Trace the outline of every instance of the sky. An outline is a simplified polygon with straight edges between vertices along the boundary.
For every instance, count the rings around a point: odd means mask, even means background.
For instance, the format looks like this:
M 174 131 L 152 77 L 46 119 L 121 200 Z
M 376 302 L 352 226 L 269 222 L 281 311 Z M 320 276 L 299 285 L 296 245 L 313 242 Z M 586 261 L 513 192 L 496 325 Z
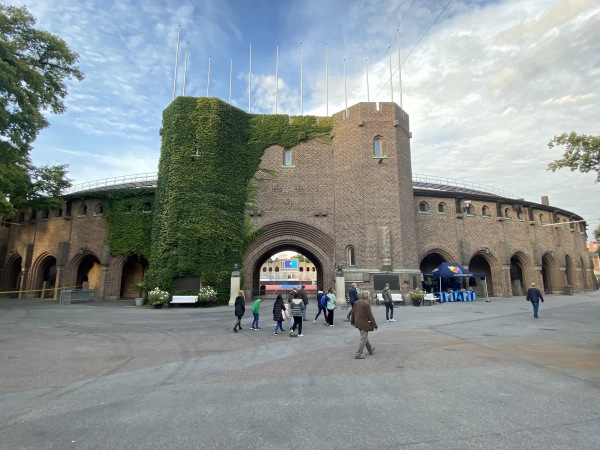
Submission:
M 30 157 L 35 165 L 69 164 L 69 177 L 77 184 L 105 178 L 158 171 L 162 111 L 173 101 L 174 79 L 177 95 L 217 97 L 251 113 L 328 116 L 361 101 L 395 101 L 409 114 L 413 137 L 411 142 L 413 173 L 488 185 L 537 203 L 547 194 L 551 205 L 576 213 L 588 221 L 588 239 L 600 221 L 600 184 L 594 182 L 596 176 L 563 169 L 555 173 L 545 170 L 549 162 L 561 158 L 564 148 L 549 149 L 547 144 L 555 135 L 572 131 L 584 134 L 600 135 L 600 0 L 197 0 L 63 0 L 54 3 L 47 0 L 7 1 L 3 3 L 27 7 L 37 20 L 36 27 L 61 36 L 77 54 L 86 80 L 68 82 L 67 113 L 47 116 L 51 126 L 40 133 Z M 248 91 L 250 48 L 252 53 L 250 106 Z M 176 81 L 175 74 L 178 32 L 180 43 Z

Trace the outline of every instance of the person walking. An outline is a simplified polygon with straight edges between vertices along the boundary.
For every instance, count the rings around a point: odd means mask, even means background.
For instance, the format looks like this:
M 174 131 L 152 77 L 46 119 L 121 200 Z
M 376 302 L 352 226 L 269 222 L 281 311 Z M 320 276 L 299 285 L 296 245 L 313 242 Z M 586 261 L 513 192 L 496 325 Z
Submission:
M 260 330 L 259 323 L 259 311 L 260 305 L 262 301 L 262 298 L 257 298 L 259 299 L 255 300 L 252 308 L 253 318 L 251 329 L 256 331 Z
M 279 330 L 283 333 L 285 331 L 282 326 L 283 320 L 285 320 L 286 307 L 283 301 L 281 294 L 279 294 L 276 299 L 273 306 L 273 319 L 276 323 L 273 333 L 273 335 L 278 335 L 277 331 Z
M 366 358 L 362 355 L 365 345 L 370 356 L 374 354 L 375 348 L 371 344 L 368 338 L 368 332 L 378 329 L 375 319 L 372 314 L 371 307 L 368 301 L 369 295 L 369 291 L 363 291 L 361 294 L 361 299 L 355 302 L 351 319 L 351 324 L 360 330 L 360 340 L 358 349 L 355 355 L 355 359 L 364 359 Z
M 392 299 L 389 283 L 386 283 L 382 292 L 383 301 L 386 309 L 386 321 L 389 322 L 397 322 L 393 317 L 393 313 L 394 309 Z
M 291 291 L 289 293 L 287 298 L 288 304 L 288 309 L 290 322 L 289 325 L 290 329 L 293 327 L 294 323 L 294 318 L 292 314 L 291 315 L 292 304 L 293 300 L 298 293 L 296 289 L 296 287 L 293 287 Z
M 348 293 L 348 297 L 350 305 L 350 310 L 347 315 L 347 319 L 349 320 L 352 314 L 353 308 L 355 303 L 358 299 L 357 283 L 352 283 Z
M 308 296 L 308 294 L 306 290 L 306 286 L 302 283 L 300 293 L 305 307 L 302 313 L 303 321 L 307 321 L 306 317 L 307 307 L 309 303 Z
M 236 334 L 238 330 L 242 330 L 241 324 L 241 320 L 245 312 L 245 298 L 244 291 L 240 290 L 235 300 L 235 313 L 237 320 L 234 326 L 233 330 Z
M 303 301 L 301 297 L 300 293 L 296 293 L 295 297 L 292 301 L 292 309 L 291 311 L 294 322 L 292 327 L 290 330 L 289 335 L 292 336 L 294 332 L 298 329 L 298 337 L 303 337 L 302 330 L 303 321 L 302 318 L 302 312 L 305 308 Z
M 325 319 L 326 324 L 327 322 L 327 311 L 326 306 L 327 298 L 323 292 L 322 288 L 318 288 L 317 296 L 317 300 L 318 312 L 315 317 L 312 324 L 316 324 L 318 318 L 320 315 L 322 311 Z M 323 303 L 323 296 L 325 296 L 325 300 Z
M 333 327 L 334 311 L 336 307 L 337 300 L 336 299 L 335 293 L 330 287 L 326 296 L 327 300 L 326 306 L 327 310 L 326 321 L 326 325 Z
M 533 309 L 533 313 L 534 319 L 538 319 L 539 301 L 544 302 L 544 299 L 540 291 L 536 286 L 536 283 L 531 283 L 531 287 L 527 291 L 526 296 L 526 300 L 531 302 Z

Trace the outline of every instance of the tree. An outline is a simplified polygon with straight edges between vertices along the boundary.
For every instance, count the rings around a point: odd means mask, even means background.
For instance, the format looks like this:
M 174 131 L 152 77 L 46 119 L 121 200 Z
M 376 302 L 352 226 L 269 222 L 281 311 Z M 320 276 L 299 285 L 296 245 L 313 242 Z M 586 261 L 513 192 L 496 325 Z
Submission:
M 47 209 L 59 206 L 62 202 L 58 197 L 62 189 L 71 185 L 66 176 L 66 165 L 36 167 L 32 165 L 29 156 L 31 145 L 41 130 L 49 125 L 42 112 L 47 110 L 57 115 L 65 111 L 64 99 L 67 94 L 66 80 L 73 78 L 81 81 L 84 77 L 77 64 L 79 55 L 70 50 L 62 39 L 45 31 L 34 29 L 35 19 L 25 7 L 16 7 L 0 4 L 0 215 L 12 217 L 15 208 L 30 206 L 39 209 Z
M 562 145 L 567 146 L 562 158 L 554 161 L 548 165 L 548 170 L 555 171 L 562 168 L 569 168 L 573 171 L 578 170 L 583 173 L 596 171 L 597 175 L 596 182 L 600 181 L 600 136 L 585 135 L 573 132 L 569 133 L 564 133 L 555 137 L 547 144 L 550 149 Z

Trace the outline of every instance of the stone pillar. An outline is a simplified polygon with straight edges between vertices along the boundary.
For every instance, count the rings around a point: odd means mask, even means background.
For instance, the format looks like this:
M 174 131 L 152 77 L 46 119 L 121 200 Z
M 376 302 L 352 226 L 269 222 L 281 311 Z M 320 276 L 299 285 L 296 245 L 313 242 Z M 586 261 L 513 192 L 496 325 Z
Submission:
M 57 264 L 56 271 L 57 269 L 56 275 L 54 291 L 53 298 L 55 300 L 59 300 L 61 286 L 63 283 L 64 270 L 64 266 L 58 266 Z
M 345 304 L 346 295 L 345 294 L 345 278 L 343 270 L 341 265 L 338 265 L 335 274 L 336 298 L 339 304 Z
M 229 306 L 235 306 L 235 300 L 237 296 L 240 289 L 240 272 L 236 263 L 231 275 L 230 290 L 230 295 Z

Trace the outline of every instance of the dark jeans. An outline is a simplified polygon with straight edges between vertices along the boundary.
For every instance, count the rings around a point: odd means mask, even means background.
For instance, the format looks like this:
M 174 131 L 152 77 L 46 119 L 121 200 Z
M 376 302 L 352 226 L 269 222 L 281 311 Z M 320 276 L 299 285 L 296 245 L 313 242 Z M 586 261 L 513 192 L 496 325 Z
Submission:
M 320 305 L 319 304 L 318 309 L 319 307 L 318 312 L 314 319 L 316 321 L 319 316 L 320 316 L 321 312 L 323 312 L 326 322 L 327 320 L 327 312 L 326 308 L 325 308 Z
M 533 308 L 534 318 L 536 318 L 538 317 L 539 301 L 531 301 Z
M 279 328 L 283 333 L 284 330 L 282 326 L 282 321 L 277 321 L 274 331 L 274 333 L 278 331 Z
M 326 320 L 329 325 L 333 325 L 334 314 L 334 310 L 333 309 L 331 310 L 327 310 L 327 313 Z
M 259 313 L 253 313 L 254 318 L 252 323 L 252 327 L 258 328 L 259 318 Z
M 350 319 L 352 312 L 353 307 L 353 303 L 350 303 L 350 310 L 347 315 L 347 318 Z
M 293 316 L 294 320 L 294 324 L 291 329 L 290 332 L 294 332 L 298 327 L 298 334 L 302 334 L 302 325 L 303 323 L 302 316 Z
M 393 319 L 393 310 L 394 308 L 392 303 L 390 302 L 385 302 L 384 304 L 386 308 L 386 320 Z

